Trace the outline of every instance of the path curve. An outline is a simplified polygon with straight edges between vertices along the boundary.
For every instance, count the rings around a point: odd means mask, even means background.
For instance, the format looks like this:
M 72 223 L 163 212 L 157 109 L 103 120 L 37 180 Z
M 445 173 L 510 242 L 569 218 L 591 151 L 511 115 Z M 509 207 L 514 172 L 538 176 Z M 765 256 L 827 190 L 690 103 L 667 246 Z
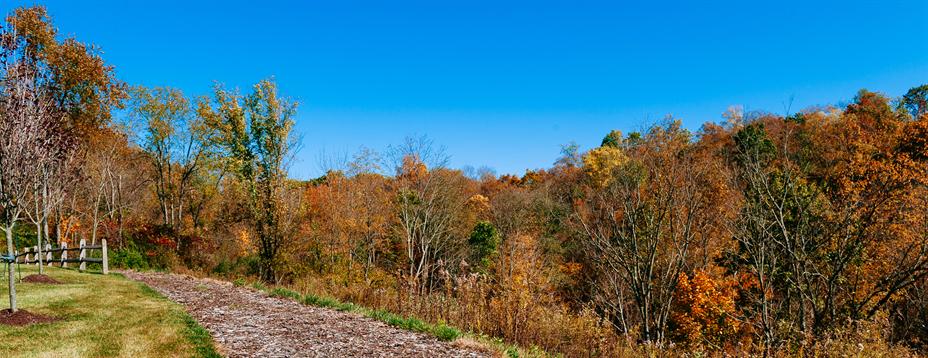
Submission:
M 232 357 L 484 357 L 488 354 L 458 344 L 440 341 L 431 336 L 399 329 L 361 315 L 304 305 L 288 299 L 270 297 L 262 292 L 243 287 L 237 287 L 228 282 L 167 273 L 123 271 L 123 275 L 146 284 L 172 300 L 183 305 L 189 314 L 210 332 L 223 354 Z

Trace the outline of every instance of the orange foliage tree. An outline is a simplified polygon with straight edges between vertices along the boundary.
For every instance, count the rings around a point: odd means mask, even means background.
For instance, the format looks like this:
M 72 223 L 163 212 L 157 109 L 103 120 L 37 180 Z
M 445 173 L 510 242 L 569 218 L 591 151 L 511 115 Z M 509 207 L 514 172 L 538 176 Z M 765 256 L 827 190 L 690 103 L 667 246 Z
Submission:
M 725 344 L 737 339 L 740 327 L 736 305 L 737 289 L 731 282 L 715 279 L 700 270 L 690 275 L 684 273 L 680 274 L 674 296 L 676 302 L 672 313 L 670 326 L 676 341 L 699 347 L 704 347 L 711 350 L 717 350 L 723 348 Z

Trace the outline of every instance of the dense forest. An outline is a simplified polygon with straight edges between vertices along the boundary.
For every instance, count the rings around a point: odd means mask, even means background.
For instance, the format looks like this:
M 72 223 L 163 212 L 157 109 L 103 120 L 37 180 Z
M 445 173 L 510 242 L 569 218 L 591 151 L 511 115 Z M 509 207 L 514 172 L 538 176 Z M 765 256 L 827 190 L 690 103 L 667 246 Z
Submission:
M 666 118 L 639 132 L 606 134 L 601 146 L 585 151 L 568 144 L 550 168 L 529 170 L 520 176 L 449 168 L 447 154 L 427 137 L 411 138 L 379 152 L 365 147 L 346 159 L 330 160 L 328 173 L 310 181 L 291 179 L 286 172 L 299 143 L 292 131 L 297 104 L 279 93 L 273 80 L 262 81 L 244 93 L 215 84 L 209 96 L 192 98 L 171 87 L 147 88 L 122 83 L 96 47 L 59 35 L 44 7 L 18 8 L 5 19 L 0 37 L 0 218 L 8 252 L 41 243 L 110 242 L 114 264 L 127 268 L 190 271 L 231 279 L 253 277 L 274 284 L 438 322 L 519 345 L 572 356 L 611 356 L 651 350 L 739 354 L 794 354 L 870 350 L 890 355 L 927 352 L 928 336 L 928 84 L 915 87 L 897 98 L 862 90 L 846 105 L 817 107 L 784 114 L 728 110 L 720 120 L 689 131 L 677 118 Z

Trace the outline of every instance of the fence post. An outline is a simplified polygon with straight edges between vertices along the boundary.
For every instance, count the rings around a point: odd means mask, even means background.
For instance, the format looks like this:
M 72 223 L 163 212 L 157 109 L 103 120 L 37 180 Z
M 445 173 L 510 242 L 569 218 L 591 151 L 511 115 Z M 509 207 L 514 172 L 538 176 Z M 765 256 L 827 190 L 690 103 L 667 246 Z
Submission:
M 20 259 L 19 258 L 19 251 L 17 250 L 14 251 L 15 261 L 17 263 L 19 263 Z
M 61 245 L 61 249 L 62 249 L 60 257 L 60 264 L 62 268 L 66 268 L 67 266 L 67 261 L 66 263 L 67 257 L 67 243 L 62 241 Z
M 108 252 L 107 243 L 106 239 L 102 239 L 102 267 L 103 273 L 104 275 L 108 275 Z
M 23 263 L 24 263 L 28 264 L 28 261 L 30 261 L 30 252 L 31 248 L 29 247 L 24 248 L 24 250 L 25 255 Z
M 86 258 L 85 239 L 81 239 L 79 243 L 80 252 L 79 253 L 79 259 L 80 263 L 79 268 L 80 271 L 85 271 L 86 269 L 86 262 L 83 260 Z
M 52 250 L 52 246 L 50 244 L 46 244 L 45 249 L 46 253 L 46 257 L 45 262 L 47 266 L 53 259 L 53 255 L 51 251 Z

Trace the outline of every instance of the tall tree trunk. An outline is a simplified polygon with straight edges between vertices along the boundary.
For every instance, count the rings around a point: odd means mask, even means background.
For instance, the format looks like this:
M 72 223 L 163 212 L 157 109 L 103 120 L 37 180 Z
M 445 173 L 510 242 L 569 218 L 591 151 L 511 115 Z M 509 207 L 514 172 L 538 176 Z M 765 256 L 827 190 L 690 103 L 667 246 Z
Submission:
M 61 245 L 62 234 L 62 230 L 61 216 L 59 212 L 56 216 L 57 220 L 56 219 L 56 224 L 54 225 L 56 229 L 56 239 L 57 245 Z
M 91 230 L 92 232 L 92 238 L 91 245 L 96 245 L 97 234 L 99 222 L 99 209 L 102 195 L 103 195 L 102 191 L 104 190 L 102 184 L 101 188 L 97 195 L 94 205 L 94 209 L 92 219 L 92 226 Z
M 43 264 L 42 259 L 43 259 L 42 250 L 43 250 L 42 243 L 42 216 L 44 201 L 45 199 L 36 184 L 36 186 L 33 192 L 35 196 L 34 201 L 34 213 L 35 215 L 32 220 L 36 228 L 36 260 L 38 261 L 39 269 L 39 274 L 44 274 Z
M 17 312 L 15 282 L 15 263 L 8 263 L 8 281 L 10 308 L 11 312 Z M 14 256 L 13 233 L 13 228 L 15 224 L 14 224 L 2 229 L 5 231 L 8 251 L 7 252 L 10 257 Z
M 42 221 L 37 219 L 36 223 L 37 257 L 39 268 L 39 275 L 44 274 L 42 249 L 43 251 L 42 242 L 43 233 L 42 226 Z

